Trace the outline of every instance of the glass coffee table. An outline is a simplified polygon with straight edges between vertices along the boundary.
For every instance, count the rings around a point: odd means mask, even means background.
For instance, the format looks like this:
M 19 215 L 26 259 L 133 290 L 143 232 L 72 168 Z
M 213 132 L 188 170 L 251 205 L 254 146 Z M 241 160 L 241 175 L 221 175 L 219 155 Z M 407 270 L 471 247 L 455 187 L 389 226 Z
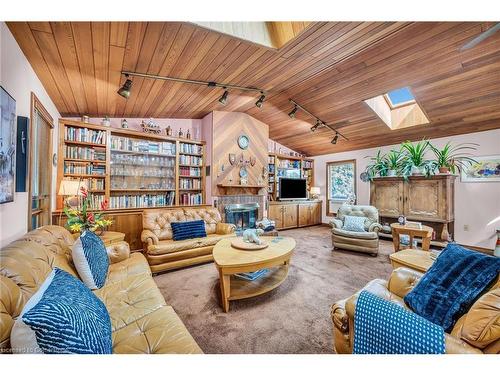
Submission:
M 213 250 L 213 255 L 215 264 L 219 273 L 222 309 L 227 313 L 229 310 L 229 301 L 252 297 L 260 295 L 270 291 L 279 286 L 286 278 L 288 274 L 290 259 L 296 244 L 294 238 L 279 237 L 267 237 L 262 239 L 270 245 L 266 248 L 261 250 L 239 250 L 231 246 L 231 238 L 222 240 L 217 243 Z M 239 278 L 234 275 L 238 273 L 254 272 L 265 268 L 270 269 L 264 276 L 252 281 Z

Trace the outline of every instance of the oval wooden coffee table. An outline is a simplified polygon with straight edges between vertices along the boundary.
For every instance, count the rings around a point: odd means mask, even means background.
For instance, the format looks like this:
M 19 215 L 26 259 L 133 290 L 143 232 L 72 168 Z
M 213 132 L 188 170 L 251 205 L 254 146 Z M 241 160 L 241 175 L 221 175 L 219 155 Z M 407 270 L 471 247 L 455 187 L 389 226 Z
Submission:
M 213 250 L 214 261 L 219 273 L 222 307 L 225 312 L 229 312 L 229 301 L 234 300 L 252 297 L 271 291 L 280 285 L 287 278 L 291 255 L 296 245 L 295 239 L 286 237 L 275 237 L 274 239 L 268 240 L 269 246 L 261 250 L 240 250 L 236 249 L 231 246 L 231 239 L 223 239 L 216 244 Z M 260 278 L 253 281 L 237 278 L 234 274 L 245 272 L 253 272 L 264 268 L 268 268 L 269 272 Z

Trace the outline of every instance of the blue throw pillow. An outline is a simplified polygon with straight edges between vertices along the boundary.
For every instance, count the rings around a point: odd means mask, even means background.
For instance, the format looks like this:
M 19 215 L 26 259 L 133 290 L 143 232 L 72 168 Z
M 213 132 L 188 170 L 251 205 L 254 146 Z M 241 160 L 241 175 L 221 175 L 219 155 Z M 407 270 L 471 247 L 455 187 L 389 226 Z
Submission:
M 500 270 L 500 258 L 487 255 L 464 248 L 456 244 L 448 244 L 431 267 L 423 276 L 415 287 L 405 296 L 404 301 L 417 314 L 443 327 L 446 332 L 450 332 L 458 319 L 466 312 L 484 289 L 498 277 Z
M 205 228 L 205 222 L 202 220 L 196 220 L 192 221 L 172 222 L 171 225 L 173 233 L 173 240 L 176 241 L 195 238 L 205 237 L 207 236 Z
M 91 289 L 100 289 L 105 283 L 109 267 L 109 260 L 105 245 L 101 239 L 94 233 L 90 231 L 84 231 L 75 242 L 72 248 L 72 254 L 73 262 L 78 273 L 85 285 Z
M 59 268 L 55 268 L 49 275 L 39 289 L 27 302 L 20 315 L 16 320 L 11 333 L 11 346 L 14 353 L 82 354 L 108 354 L 112 352 L 111 321 L 106 307 L 81 281 Z
M 365 231 L 364 223 L 366 218 L 362 216 L 351 216 L 347 215 L 345 216 L 344 217 L 344 223 L 342 229 L 347 231 L 360 232 L 365 232 L 366 230 Z

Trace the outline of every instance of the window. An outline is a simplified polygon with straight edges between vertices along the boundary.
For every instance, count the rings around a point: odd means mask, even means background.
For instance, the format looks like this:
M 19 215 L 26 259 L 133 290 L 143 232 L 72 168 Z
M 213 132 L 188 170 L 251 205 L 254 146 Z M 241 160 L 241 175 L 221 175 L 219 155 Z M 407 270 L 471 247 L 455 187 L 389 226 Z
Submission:
M 31 199 L 28 216 L 28 230 L 32 230 L 51 223 L 52 159 L 52 138 L 53 120 L 36 96 L 32 92 L 31 97 L 31 127 L 29 143 L 30 147 L 30 152 L 29 195 Z
M 389 92 L 384 95 L 386 99 L 391 108 L 395 108 L 415 103 L 415 99 L 409 88 L 410 87 L 404 87 Z
M 343 160 L 345 161 L 327 162 L 327 215 L 332 216 L 337 210 L 339 205 L 345 202 L 355 203 L 356 199 L 356 160 Z

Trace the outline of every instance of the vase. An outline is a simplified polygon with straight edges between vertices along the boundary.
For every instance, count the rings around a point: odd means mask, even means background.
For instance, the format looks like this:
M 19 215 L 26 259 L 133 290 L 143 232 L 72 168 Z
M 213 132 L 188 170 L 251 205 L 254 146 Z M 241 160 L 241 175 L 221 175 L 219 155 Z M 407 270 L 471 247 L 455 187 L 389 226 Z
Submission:
M 396 177 L 397 175 L 397 170 L 390 169 L 389 171 L 388 169 L 387 176 L 390 177 Z
M 411 174 L 414 175 L 424 175 L 425 173 L 425 168 L 420 166 L 421 167 L 413 166 L 411 169 Z
M 448 167 L 439 167 L 439 173 L 444 174 L 449 174 L 450 171 Z
M 497 239 L 496 246 L 494 251 L 494 255 L 497 257 L 500 257 L 500 229 L 497 229 Z

